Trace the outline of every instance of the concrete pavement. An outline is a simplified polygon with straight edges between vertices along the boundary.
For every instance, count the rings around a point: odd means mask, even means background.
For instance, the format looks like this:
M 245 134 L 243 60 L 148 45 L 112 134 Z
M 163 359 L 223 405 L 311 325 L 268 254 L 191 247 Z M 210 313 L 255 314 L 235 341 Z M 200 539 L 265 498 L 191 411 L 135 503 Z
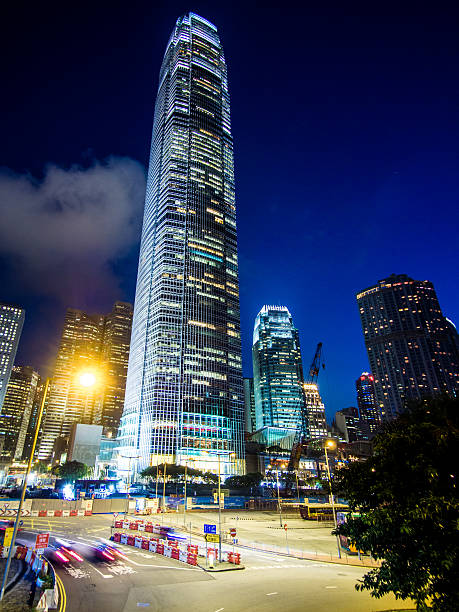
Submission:
M 85 559 L 84 563 L 73 563 L 66 568 L 60 567 L 57 571 L 63 582 L 67 598 L 66 612 L 80 612 L 90 610 L 105 612 L 132 612 L 144 607 L 151 612 L 238 612 L 249 610 L 255 612 L 289 612 L 331 610 L 342 612 L 367 612 L 400 609 L 412 609 L 413 605 L 397 602 L 393 596 L 374 601 L 368 594 L 355 591 L 354 585 L 364 572 L 361 568 L 302 560 L 256 550 L 242 552 L 245 570 L 212 574 L 176 561 L 130 547 L 121 547 L 128 559 L 111 564 L 97 561 L 91 556 L 91 546 L 97 545 L 99 537 L 108 538 L 110 533 L 111 516 L 94 516 L 77 519 L 35 519 L 26 521 L 18 540 L 26 538 L 34 539 L 34 530 L 50 529 L 53 534 L 73 540 L 75 548 Z

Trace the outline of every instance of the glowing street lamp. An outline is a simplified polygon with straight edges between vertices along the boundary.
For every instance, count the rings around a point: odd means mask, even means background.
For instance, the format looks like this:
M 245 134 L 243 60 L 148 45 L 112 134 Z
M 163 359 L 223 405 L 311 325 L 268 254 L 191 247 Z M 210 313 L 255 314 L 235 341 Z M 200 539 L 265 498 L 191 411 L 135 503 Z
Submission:
M 26 470 L 23 481 L 21 496 L 14 525 L 13 533 L 6 565 L 0 592 L 0 601 L 2 601 L 5 592 L 6 582 L 11 562 L 11 557 L 15 546 L 15 542 L 27 486 L 27 481 L 30 474 L 38 436 L 41 424 L 43 412 L 51 382 L 51 378 L 47 378 L 45 385 L 41 403 L 37 416 L 34 436 Z M 81 386 L 89 388 L 96 383 L 96 377 L 93 372 L 86 371 L 80 373 L 78 380 Z
M 79 382 L 82 387 L 88 388 L 94 386 L 97 380 L 95 374 L 90 371 L 86 371 L 79 374 Z
M 335 531 L 337 528 L 337 523 L 335 506 L 334 501 L 334 495 L 332 489 L 332 483 L 328 457 L 327 448 L 331 450 L 336 448 L 336 442 L 333 440 L 327 440 L 324 445 L 325 454 L 327 470 L 328 478 L 330 489 L 330 497 L 332 508 L 334 524 Z M 336 534 L 338 553 L 339 558 L 341 558 L 341 552 L 338 537 Z

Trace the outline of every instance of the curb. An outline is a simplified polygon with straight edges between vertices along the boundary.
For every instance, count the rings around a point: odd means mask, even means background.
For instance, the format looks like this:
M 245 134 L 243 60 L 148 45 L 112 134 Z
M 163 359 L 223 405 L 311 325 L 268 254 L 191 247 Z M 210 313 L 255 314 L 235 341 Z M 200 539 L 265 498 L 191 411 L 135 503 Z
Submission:
M 209 573 L 222 572 L 240 570 L 244 570 L 245 566 L 244 565 L 240 565 L 232 567 L 219 568 L 218 566 L 214 568 L 209 568 L 202 565 L 198 564 L 198 568 L 199 567 L 204 571 L 208 572 Z
M 5 587 L 5 593 L 8 592 L 14 588 L 20 581 L 23 577 L 29 573 L 30 569 L 24 562 L 25 561 L 21 561 L 21 566 L 14 576 Z

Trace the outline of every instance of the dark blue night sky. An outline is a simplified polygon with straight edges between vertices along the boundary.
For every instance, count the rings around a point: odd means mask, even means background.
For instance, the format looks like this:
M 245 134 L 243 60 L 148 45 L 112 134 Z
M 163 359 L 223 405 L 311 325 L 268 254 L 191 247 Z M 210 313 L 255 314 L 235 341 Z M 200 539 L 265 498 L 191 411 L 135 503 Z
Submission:
M 2 214 L 18 204 L 8 198 L 11 173 L 33 175 L 37 186 L 49 163 L 67 169 L 76 163 L 85 169 L 111 156 L 134 159 L 147 166 L 158 73 L 167 40 L 177 17 L 190 9 L 213 21 L 218 26 L 228 64 L 236 168 L 244 373 L 251 376 L 251 339 L 254 318 L 263 304 L 287 305 L 300 332 L 304 365 L 306 371 L 318 341 L 323 341 L 326 367 L 319 381 L 329 417 L 337 410 L 355 403 L 355 379 L 368 365 L 354 293 L 395 272 L 433 281 L 444 313 L 457 322 L 459 311 L 457 286 L 458 154 L 459 134 L 457 68 L 459 61 L 457 16 L 451 11 L 412 14 L 367 6 L 366 13 L 327 3 L 319 13 L 316 3 L 195 2 L 99 2 L 31 3 L 27 10 L 14 7 L 6 17 L 7 37 L 2 39 L 2 57 L 7 59 L 2 81 L 0 165 L 7 169 L 2 174 Z M 137 263 L 137 240 L 109 261 L 120 291 L 98 281 L 80 269 L 67 301 L 56 288 L 55 268 L 46 263 L 31 272 L 0 235 L 1 300 L 22 304 L 28 310 L 18 360 L 43 369 L 52 362 L 66 306 L 108 311 L 115 298 L 133 301 Z M 61 274 L 72 277 L 72 256 L 68 255 Z M 59 208 L 51 195 L 48 204 Z M 102 223 L 94 229 L 103 234 Z M 52 257 L 60 258 L 57 246 Z

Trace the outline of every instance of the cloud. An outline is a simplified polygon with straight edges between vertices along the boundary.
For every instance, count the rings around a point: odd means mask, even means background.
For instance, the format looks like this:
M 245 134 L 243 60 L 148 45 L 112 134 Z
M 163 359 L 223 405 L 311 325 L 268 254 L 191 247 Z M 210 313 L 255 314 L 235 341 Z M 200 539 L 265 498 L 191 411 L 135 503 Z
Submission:
M 129 158 L 111 157 L 101 162 L 95 160 L 90 168 L 75 166 L 65 169 L 52 165 L 47 166 L 43 179 L 39 181 L 28 174 L 16 174 L 8 170 L 0 171 L 0 204 L 1 208 L 0 241 L 0 252 L 13 267 L 15 282 L 25 292 L 57 299 L 67 306 L 82 307 L 86 304 L 102 302 L 119 297 L 118 281 L 112 266 L 140 241 L 141 216 L 145 191 L 145 174 L 141 164 Z

